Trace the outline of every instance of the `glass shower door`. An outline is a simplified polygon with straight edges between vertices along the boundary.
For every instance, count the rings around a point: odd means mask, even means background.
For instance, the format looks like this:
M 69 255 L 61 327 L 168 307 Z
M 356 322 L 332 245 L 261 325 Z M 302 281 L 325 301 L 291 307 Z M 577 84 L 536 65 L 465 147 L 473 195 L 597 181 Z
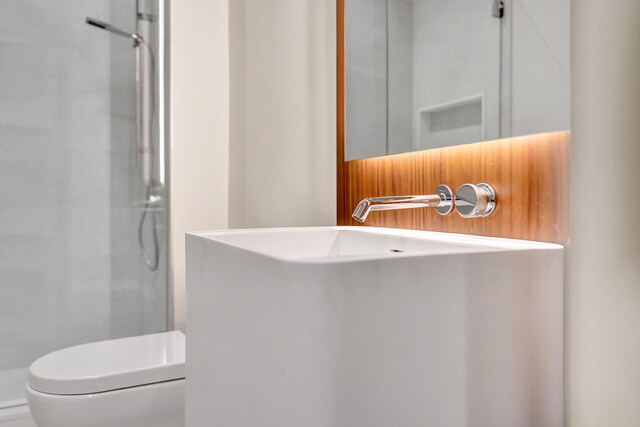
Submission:
M 162 67 L 158 63 L 163 37 L 160 33 L 163 5 L 158 0 L 133 2 L 128 0 L 1 0 L 0 5 L 0 408 L 24 403 L 23 395 L 28 366 L 38 357 L 64 347 L 99 340 L 163 331 L 168 327 L 167 224 L 161 110 Z M 132 40 L 86 25 L 87 15 L 131 32 L 145 32 L 146 49 L 136 67 L 136 54 L 140 55 Z M 141 135 L 145 133 L 149 147 L 141 146 Z

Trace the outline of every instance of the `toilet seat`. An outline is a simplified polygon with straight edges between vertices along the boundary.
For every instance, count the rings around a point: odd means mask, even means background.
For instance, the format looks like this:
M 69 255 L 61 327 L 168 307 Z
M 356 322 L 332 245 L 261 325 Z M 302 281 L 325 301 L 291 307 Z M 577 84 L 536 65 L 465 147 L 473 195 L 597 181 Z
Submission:
M 185 336 L 180 330 L 162 333 L 98 342 L 75 346 L 51 353 L 35 361 L 31 366 L 29 374 L 29 384 L 30 388 L 41 393 L 60 395 L 78 395 L 98 393 L 181 379 L 185 378 Z

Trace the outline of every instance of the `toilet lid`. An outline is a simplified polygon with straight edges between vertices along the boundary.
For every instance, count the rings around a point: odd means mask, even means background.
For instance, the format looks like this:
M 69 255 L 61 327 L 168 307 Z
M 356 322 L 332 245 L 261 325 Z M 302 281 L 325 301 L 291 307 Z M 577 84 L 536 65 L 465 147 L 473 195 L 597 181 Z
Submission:
M 168 332 L 92 343 L 71 347 L 51 353 L 35 361 L 30 367 L 29 384 L 32 389 L 43 393 L 67 395 L 89 394 L 184 378 L 185 364 L 185 335 L 179 331 Z

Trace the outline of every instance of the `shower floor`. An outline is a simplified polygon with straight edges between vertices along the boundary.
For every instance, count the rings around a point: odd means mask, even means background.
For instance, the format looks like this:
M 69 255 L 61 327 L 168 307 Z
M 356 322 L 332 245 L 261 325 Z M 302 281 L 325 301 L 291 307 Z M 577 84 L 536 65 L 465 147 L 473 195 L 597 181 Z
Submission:
M 0 409 L 15 406 L 26 404 L 25 393 L 25 388 L 28 378 L 28 368 L 16 368 L 12 369 L 6 369 L 0 370 Z

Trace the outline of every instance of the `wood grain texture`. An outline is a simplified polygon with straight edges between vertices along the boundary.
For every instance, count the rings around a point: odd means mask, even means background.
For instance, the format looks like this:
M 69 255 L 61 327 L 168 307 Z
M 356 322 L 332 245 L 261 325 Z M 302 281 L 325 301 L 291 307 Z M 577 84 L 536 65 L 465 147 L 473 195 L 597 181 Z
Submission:
M 438 184 L 447 184 L 454 192 L 461 184 L 486 182 L 493 186 L 497 195 L 497 210 L 487 218 L 465 219 L 454 212 L 444 217 L 437 214 L 434 209 L 426 208 L 371 213 L 364 225 L 438 231 L 542 241 L 563 244 L 567 243 L 569 230 L 569 171 L 570 137 L 569 132 L 556 132 L 403 154 L 343 162 L 343 193 L 338 193 L 338 200 L 344 197 L 343 207 L 338 210 L 338 225 L 361 225 L 350 218 L 352 211 L 361 199 L 367 197 L 399 195 L 431 194 Z

